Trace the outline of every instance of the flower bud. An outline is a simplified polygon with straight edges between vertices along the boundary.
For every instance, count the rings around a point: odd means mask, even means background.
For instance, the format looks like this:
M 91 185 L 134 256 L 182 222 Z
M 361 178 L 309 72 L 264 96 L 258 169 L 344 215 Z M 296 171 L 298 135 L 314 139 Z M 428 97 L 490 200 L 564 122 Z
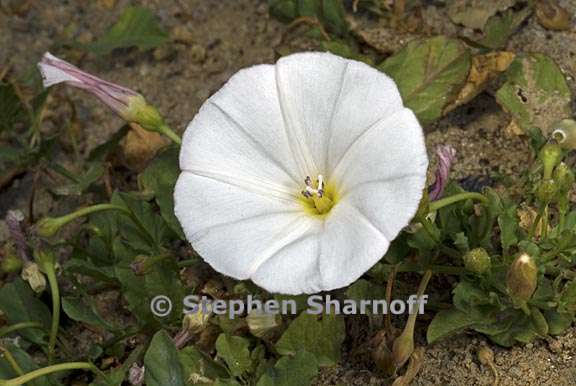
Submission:
M 46 52 L 38 65 L 39 69 L 42 75 L 44 88 L 57 84 L 62 83 L 85 90 L 95 96 L 123 119 L 128 122 L 133 122 L 150 131 L 155 131 L 167 135 L 177 143 L 181 142 L 180 138 L 168 128 L 157 109 L 148 103 L 142 95 L 130 89 L 102 79 L 81 70 L 75 66 Z
M 396 369 L 396 363 L 392 352 L 388 346 L 387 340 L 383 337 L 377 345 L 372 351 L 372 358 L 377 367 L 383 371 L 386 375 L 391 376 L 395 373 Z
M 482 346 L 478 351 L 477 356 L 478 354 L 478 359 L 482 365 L 489 366 L 493 365 L 494 359 L 494 354 L 492 350 L 488 347 L 486 346 Z
M 50 238 L 54 236 L 65 223 L 60 218 L 46 217 L 36 223 L 36 231 L 39 236 L 46 238 Z
M 13 273 L 17 272 L 21 270 L 23 265 L 22 260 L 17 256 L 16 251 L 14 247 L 11 243 L 6 243 L 2 251 L 3 257 L 0 264 L 0 272 L 9 273 Z
M 31 262 L 24 263 L 24 267 L 21 273 L 21 276 L 23 280 L 27 281 L 34 292 L 39 293 L 43 292 L 46 288 L 46 280 L 44 274 L 40 270 L 38 264 Z
M 206 304 L 206 306 L 201 305 L 196 312 L 190 313 L 185 314 L 182 324 L 182 331 L 186 331 L 192 334 L 198 334 L 202 332 L 208 325 L 212 314 L 209 304 Z
M 562 162 L 555 168 L 553 177 L 556 182 L 558 186 L 558 192 L 561 196 L 569 193 L 574 183 L 575 179 L 574 174 L 570 167 L 563 162 Z
M 137 363 L 133 363 L 129 370 L 128 380 L 132 386 L 140 386 L 144 384 L 145 376 L 145 367 L 143 366 L 138 365 Z
M 490 257 L 484 248 L 476 248 L 467 252 L 463 257 L 466 269 L 477 274 L 481 274 L 487 271 L 491 268 L 491 261 Z
M 252 335 L 253 335 L 259 338 L 269 337 L 280 326 L 282 322 L 281 316 L 276 313 L 269 313 L 263 312 L 253 311 L 248 314 L 246 318 L 246 322 Z
M 449 176 L 452 165 L 456 155 L 456 150 L 449 145 L 437 146 L 436 152 L 438 159 L 438 165 L 435 174 L 435 181 L 429 190 L 429 197 L 431 201 L 437 200 L 442 197 L 442 194 L 449 180 Z
M 514 260 L 509 269 L 507 276 L 507 286 L 509 294 L 512 298 L 520 301 L 527 302 L 532 296 L 537 287 L 538 275 L 538 269 L 532 257 L 526 253 L 522 253 Z
M 543 176 L 544 174 L 544 179 L 550 179 L 552 176 L 552 172 L 555 167 L 559 164 L 562 158 L 563 154 L 561 147 L 557 144 L 553 143 L 548 143 L 543 146 L 538 155 L 539 159 L 543 163 L 544 169 Z
M 558 186 L 557 182 L 553 179 L 547 179 L 541 181 L 538 186 L 536 192 L 536 196 L 538 200 L 544 203 L 548 203 L 552 201 L 556 196 L 558 192 Z
M 414 350 L 414 343 L 413 334 L 407 332 L 405 329 L 404 332 L 394 340 L 392 352 L 395 364 L 397 369 L 403 367 L 405 363 L 409 360 Z

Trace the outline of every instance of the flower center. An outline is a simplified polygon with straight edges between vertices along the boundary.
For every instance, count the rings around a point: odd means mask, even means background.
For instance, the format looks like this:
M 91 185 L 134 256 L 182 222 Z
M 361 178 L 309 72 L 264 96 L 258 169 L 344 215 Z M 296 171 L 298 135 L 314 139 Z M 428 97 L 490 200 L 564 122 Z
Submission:
M 329 212 L 334 205 L 335 197 L 333 189 L 326 185 L 322 175 L 318 175 L 315 184 L 313 184 L 311 177 L 307 176 L 305 180 L 305 187 L 302 191 L 303 201 L 305 208 L 313 214 L 318 215 L 323 215 Z

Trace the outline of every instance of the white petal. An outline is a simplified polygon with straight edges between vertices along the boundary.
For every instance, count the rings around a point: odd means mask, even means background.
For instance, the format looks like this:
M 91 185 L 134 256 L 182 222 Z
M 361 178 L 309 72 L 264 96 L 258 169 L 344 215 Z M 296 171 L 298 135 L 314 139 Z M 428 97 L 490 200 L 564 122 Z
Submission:
M 286 136 L 276 90 L 274 68 L 269 65 L 259 65 L 241 71 L 232 77 L 224 87 L 210 98 L 202 107 L 188 127 L 184 135 L 180 160 L 181 170 L 202 171 L 248 178 L 253 181 L 259 181 L 283 187 L 293 195 L 297 195 L 305 176 L 301 176 L 291 153 Z
M 254 282 L 269 291 L 290 294 L 313 293 L 342 287 L 351 283 L 357 279 L 383 256 L 389 245 L 388 241 L 380 231 L 365 217 L 350 205 L 339 203 L 327 217 L 325 223 L 316 227 L 311 227 L 307 233 L 282 249 L 260 266 L 256 273 L 252 278 Z
M 39 62 L 38 67 L 42 75 L 43 82 L 43 86 L 47 88 L 53 85 L 64 82 L 69 82 L 82 83 L 82 81 L 68 72 L 65 71 L 49 63 Z M 63 62 L 63 61 L 47 52 L 43 57 L 57 62 Z
M 326 155 L 332 117 L 338 105 L 343 82 L 347 69 L 348 61 L 340 57 L 331 54 L 314 52 L 294 54 L 281 58 L 276 65 L 276 77 L 280 101 L 286 124 L 291 147 L 300 164 L 304 165 L 306 175 L 326 174 Z
M 341 158 L 346 150 L 362 132 L 383 118 L 391 115 L 403 109 L 402 100 L 395 82 L 385 74 L 364 63 L 350 60 L 348 63 L 340 95 L 340 99 L 335 110 L 331 123 L 327 154 L 327 165 L 329 174 Z
M 380 181 L 376 181 L 360 185 L 357 189 L 353 189 L 347 192 L 341 199 L 340 203 L 353 206 L 361 215 L 367 219 L 390 241 L 396 238 L 399 233 L 410 221 L 416 212 L 421 198 L 425 183 L 425 176 L 419 176 L 405 176 L 395 179 Z
M 360 134 L 355 139 L 344 152 L 331 177 L 343 196 L 350 189 L 362 189 L 363 184 L 378 181 L 395 180 L 402 177 L 419 176 L 421 183 L 416 185 L 406 183 L 405 189 L 411 191 L 421 191 L 425 179 L 428 161 L 422 129 L 412 111 L 406 108 L 379 121 Z M 397 191 L 398 194 L 408 194 L 408 192 Z
M 188 172 L 182 172 L 178 180 L 175 190 L 175 212 L 183 228 L 187 238 L 198 253 L 218 271 L 238 279 L 247 279 L 263 263 L 278 250 L 304 234 L 315 221 L 304 214 L 296 202 L 291 206 L 235 186 L 202 176 L 198 176 Z

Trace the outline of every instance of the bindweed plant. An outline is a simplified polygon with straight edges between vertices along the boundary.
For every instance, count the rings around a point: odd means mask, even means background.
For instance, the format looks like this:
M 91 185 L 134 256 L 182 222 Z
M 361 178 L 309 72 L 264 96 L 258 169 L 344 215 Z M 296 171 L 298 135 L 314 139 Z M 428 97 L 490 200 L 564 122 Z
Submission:
M 45 138 L 40 130 L 47 92 L 39 93 L 29 104 L 23 102 L 12 85 L 0 84 L 0 97 L 6 109 L 0 140 L 17 150 L 0 154 L 0 163 L 17 175 L 27 168 L 66 179 L 66 185 L 49 188 L 54 196 L 68 198 L 90 193 L 90 201 L 64 215 L 39 218 L 11 211 L 6 219 L 11 239 L 1 247 L 0 332 L 0 386 L 57 385 L 76 380 L 96 386 L 135 385 L 309 385 L 323 368 L 339 364 L 344 349 L 365 354 L 383 375 L 395 378 L 394 385 L 407 385 L 417 375 L 426 348 L 416 345 L 423 327 L 429 344 L 467 329 L 486 336 L 496 344 L 507 347 L 562 333 L 573 324 L 576 313 L 576 213 L 571 198 L 574 182 L 572 153 L 576 140 L 576 124 L 570 117 L 570 92 L 563 74 L 553 60 L 542 54 L 515 54 L 497 50 L 532 11 L 531 5 L 486 17 L 482 39 L 439 36 L 414 40 L 384 59 L 369 50 L 362 50 L 354 29 L 346 20 L 346 9 L 338 1 L 269 1 L 271 15 L 306 31 L 325 50 L 372 66 L 319 54 L 327 67 L 337 64 L 359 76 L 367 67 L 378 82 L 383 72 L 391 77 L 385 100 L 397 98 L 404 115 L 396 123 L 416 132 L 469 102 L 490 85 L 498 84 L 495 98 L 532 145 L 524 173 L 515 177 L 513 187 L 504 183 L 472 189 L 451 178 L 451 168 L 457 161 L 455 149 L 445 144 L 436 150 L 437 163 L 412 219 L 393 240 L 375 265 L 352 284 L 336 289 L 352 274 L 344 272 L 323 283 L 321 298 L 338 302 L 385 299 L 388 304 L 410 292 L 431 298 L 425 313 L 434 316 L 426 328 L 415 308 L 405 318 L 371 312 L 352 317 L 332 313 L 308 314 L 306 295 L 271 293 L 248 280 L 231 279 L 254 269 L 243 266 L 238 275 L 219 275 L 188 243 L 183 226 L 195 226 L 194 214 L 175 210 L 174 193 L 179 175 L 182 140 L 167 124 L 161 113 L 140 94 L 87 73 L 49 54 L 39 63 L 46 85 L 62 83 L 88 91 L 126 121 L 126 125 L 90 154 L 82 173 L 75 174 L 48 156 L 58 145 L 55 137 Z M 132 6 L 102 39 L 87 45 L 70 44 L 102 56 L 116 48 L 137 47 L 144 50 L 166 42 L 167 36 L 147 10 Z M 136 174 L 110 168 L 122 141 L 134 133 L 152 133 L 170 138 Z M 213 301 L 238 302 L 250 297 L 263 303 L 289 301 L 294 311 L 282 314 L 240 309 L 233 315 L 216 312 L 213 305 L 184 316 L 187 295 L 203 296 Z M 319 175 L 317 180 L 303 179 L 303 196 L 296 199 L 322 219 L 337 203 L 338 194 Z M 405 3 L 399 1 L 393 8 L 377 1 L 354 1 L 353 7 L 384 18 L 401 31 Z M 260 281 L 268 288 L 283 288 L 293 283 L 273 277 Z M 491 352 L 485 348 L 479 353 L 483 363 L 493 366 Z M 298 278 L 298 289 L 313 284 L 317 277 Z M 206 252 L 222 252 L 225 240 Z M 130 183 L 117 182 L 127 175 L 134 177 Z M 467 23 L 463 15 L 454 13 L 451 17 Z M 422 142 L 409 149 L 419 154 Z M 250 207 L 234 208 L 244 215 Z M 300 145 L 306 133 L 292 142 Z M 235 251 L 238 262 L 245 251 Z M 548 107 L 554 114 L 540 114 Z M 447 277 L 449 285 L 437 279 Z

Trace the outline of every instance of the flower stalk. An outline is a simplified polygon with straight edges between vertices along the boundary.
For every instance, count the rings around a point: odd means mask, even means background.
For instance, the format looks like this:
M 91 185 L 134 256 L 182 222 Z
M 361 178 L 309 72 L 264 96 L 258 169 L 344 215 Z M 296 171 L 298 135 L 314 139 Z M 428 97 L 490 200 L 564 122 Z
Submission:
M 35 379 L 57 372 L 73 370 L 90 370 L 96 372 L 95 366 L 93 364 L 85 362 L 70 362 L 50 366 L 35 370 L 15 378 L 7 380 L 0 380 L 0 386 L 18 386 L 23 385 Z
M 50 288 L 52 303 L 52 317 L 49 337 L 48 356 L 48 363 L 52 364 L 54 359 L 59 325 L 60 323 L 60 312 L 61 304 L 60 293 L 55 269 L 56 261 L 54 255 L 50 252 L 37 252 L 37 259 L 42 269 L 47 277 Z
M 475 192 L 464 192 L 460 193 L 434 201 L 429 204 L 429 211 L 432 212 L 436 211 L 446 206 L 448 206 L 460 201 L 462 201 L 470 199 L 482 202 L 483 203 L 487 203 L 488 199 L 483 195 L 479 193 Z
M 53 237 L 59 230 L 59 229 L 78 218 L 86 216 L 97 212 L 109 210 L 120 210 L 130 215 L 130 212 L 121 206 L 110 204 L 99 204 L 83 208 L 71 213 L 57 218 L 49 217 L 44 218 L 37 223 L 37 231 L 40 236 L 47 238 Z
M 414 351 L 414 334 L 415 324 L 418 313 L 417 307 L 410 314 L 406 324 L 400 336 L 395 339 L 392 350 L 397 368 L 400 368 L 407 362 Z M 421 300 L 425 290 L 432 275 L 432 271 L 427 269 L 420 283 L 417 294 L 417 299 Z

